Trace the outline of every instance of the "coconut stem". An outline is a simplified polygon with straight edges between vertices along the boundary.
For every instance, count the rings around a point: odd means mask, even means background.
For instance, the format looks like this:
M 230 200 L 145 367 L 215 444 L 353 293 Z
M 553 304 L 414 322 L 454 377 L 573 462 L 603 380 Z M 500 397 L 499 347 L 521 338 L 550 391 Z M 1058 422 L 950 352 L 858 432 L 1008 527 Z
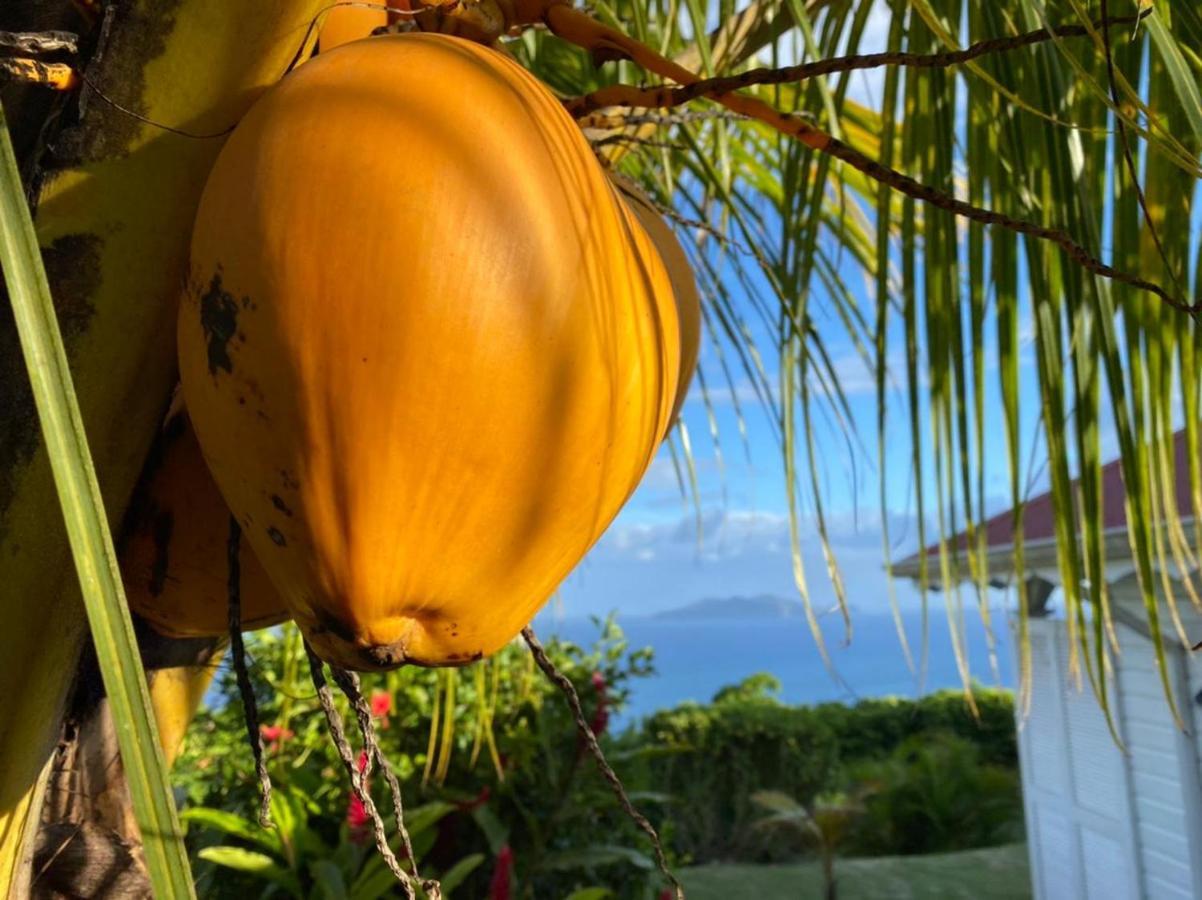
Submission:
M 530 626 L 526 626 L 521 633 L 529 648 L 536 663 L 550 681 L 558 687 L 566 698 L 578 729 L 600 773 L 612 789 L 622 808 L 630 819 L 646 834 L 653 846 L 656 862 L 660 871 L 674 887 L 677 900 L 685 900 L 684 888 L 670 869 L 659 837 L 654 827 L 632 804 L 621 781 L 608 762 L 584 714 L 579 697 L 572 682 L 556 668 Z
M 231 647 L 231 655 L 244 711 L 248 740 L 251 746 L 261 795 L 259 822 L 265 828 L 274 827 L 271 816 L 271 802 L 272 786 L 265 762 L 256 701 L 247 669 L 241 629 L 240 574 L 240 554 L 241 528 L 235 517 L 231 516 L 230 521 L 227 558 L 228 562 L 228 619 Z

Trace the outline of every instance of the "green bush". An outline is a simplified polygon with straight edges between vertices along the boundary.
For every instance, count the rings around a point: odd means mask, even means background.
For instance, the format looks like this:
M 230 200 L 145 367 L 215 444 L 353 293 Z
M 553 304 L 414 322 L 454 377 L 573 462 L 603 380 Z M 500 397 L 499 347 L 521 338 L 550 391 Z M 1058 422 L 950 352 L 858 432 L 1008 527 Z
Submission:
M 379 742 L 402 780 L 407 807 L 415 817 L 423 810 L 439 812 L 423 829 L 418 850 L 424 870 L 463 878 L 454 897 L 485 897 L 503 859 L 511 869 L 512 897 L 565 897 L 578 890 L 603 885 L 619 897 L 650 900 L 663 888 L 644 836 L 625 815 L 592 764 L 562 695 L 540 674 L 524 646 L 510 644 L 490 660 L 461 671 L 407 668 L 363 678 L 365 694 L 383 705 L 376 723 Z M 204 897 L 318 896 L 335 871 L 347 882 L 373 878 L 381 865 L 361 824 L 356 844 L 352 837 L 349 787 L 310 684 L 298 633 L 291 627 L 247 636 L 270 772 L 279 800 L 302 797 L 304 813 L 283 817 L 305 845 L 263 857 L 265 841 L 280 840 L 247 821 L 258 807 L 258 795 L 236 685 L 228 667 L 218 676 L 218 701 L 196 718 L 174 773 L 179 801 L 190 826 L 188 840 Z M 606 717 L 624 706 L 632 682 L 651 673 L 649 651 L 631 651 L 613 623 L 599 623 L 600 639 L 591 650 L 551 639 L 546 645 L 549 656 L 576 687 L 586 715 L 611 753 Z M 439 707 L 439 745 L 448 737 L 451 754 L 431 753 L 431 721 Z M 615 770 L 631 785 L 630 763 L 614 756 Z M 372 780 L 378 805 L 391 810 L 378 776 Z M 652 812 L 656 798 L 636 793 L 636 803 Z M 454 728 L 443 730 L 450 704 Z M 350 716 L 344 700 L 336 702 L 344 717 Z M 491 740 L 481 718 L 491 723 Z M 353 719 L 347 719 L 356 746 Z
M 670 797 L 668 812 L 672 821 L 675 850 L 698 861 L 728 858 L 772 859 L 785 855 L 783 846 L 745 840 L 749 824 L 760 814 L 750 799 L 754 792 L 770 789 L 785 793 L 805 803 L 833 782 L 838 762 L 836 741 L 821 714 L 810 708 L 784 706 L 767 693 L 775 680 L 760 680 L 723 690 L 712 705 L 688 704 L 650 717 L 636 734 L 627 737 L 627 744 L 643 746 L 644 780 Z
M 838 740 L 840 757 L 845 762 L 867 759 L 883 759 L 913 736 L 933 732 L 952 733 L 976 746 L 983 763 L 1011 767 L 1017 766 L 1017 748 L 1012 691 L 974 686 L 974 695 L 979 715 L 975 719 L 959 690 L 940 691 L 916 700 L 895 697 L 864 699 L 851 706 L 835 703 L 823 704 L 815 707 Z
M 667 815 L 672 819 L 675 851 L 698 862 L 735 858 L 750 861 L 777 860 L 791 855 L 788 842 L 771 840 L 750 828 L 755 815 L 751 797 L 757 791 L 778 791 L 807 807 L 819 793 L 847 789 L 858 794 L 860 787 L 854 773 L 886 761 L 896 769 L 889 797 L 906 797 L 902 775 L 909 771 L 897 761 L 929 743 L 952 761 L 984 774 L 979 788 L 991 790 L 998 781 L 996 796 L 1017 797 L 1017 755 L 1012 694 L 1005 690 L 975 688 L 979 718 L 974 718 L 960 691 L 943 691 L 915 700 L 897 698 L 865 699 L 853 706 L 831 703 L 810 707 L 785 706 L 776 697 L 781 685 L 773 676 L 760 673 L 719 691 L 710 705 L 688 704 L 653 715 L 622 741 L 628 753 L 643 758 L 639 781 L 670 797 Z M 908 853 L 917 840 L 903 834 L 920 815 L 907 811 L 892 825 L 882 799 L 864 827 L 879 836 L 875 844 L 884 853 Z M 968 815 L 935 808 L 932 818 L 965 821 Z M 992 841 L 978 828 L 967 846 L 984 846 Z M 974 773 L 959 773 L 962 784 Z M 962 801 L 971 807 L 974 799 L 966 795 Z M 922 795 L 922 787 L 914 786 L 915 798 Z M 1002 804 L 1009 811 L 1018 800 Z
M 885 760 L 864 761 L 848 770 L 863 800 L 863 810 L 856 823 L 850 843 L 851 851 L 866 855 L 887 855 L 947 852 L 994 845 L 1019 839 L 1022 827 L 1022 807 L 1018 775 L 1015 769 L 984 763 L 977 745 L 953 734 L 934 732 L 905 739 Z

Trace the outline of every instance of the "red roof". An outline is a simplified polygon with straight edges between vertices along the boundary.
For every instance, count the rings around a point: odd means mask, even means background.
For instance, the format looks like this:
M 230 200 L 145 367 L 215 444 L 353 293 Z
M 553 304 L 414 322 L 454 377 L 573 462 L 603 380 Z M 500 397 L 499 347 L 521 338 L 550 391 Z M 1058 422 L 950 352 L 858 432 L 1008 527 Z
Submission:
M 1126 515 L 1124 506 L 1125 488 L 1121 473 L 1121 460 L 1115 459 L 1105 464 L 1101 470 L 1102 492 L 1103 531 L 1126 528 Z M 1027 544 L 1050 542 L 1055 538 L 1054 526 L 1057 510 L 1050 491 L 1029 499 L 1024 506 L 1024 537 Z M 1178 509 L 1182 516 L 1192 516 L 1193 512 L 1191 499 L 1185 434 L 1184 430 L 1174 433 L 1176 495 Z M 987 519 L 984 524 L 987 547 L 991 549 L 1012 546 L 1015 536 L 1015 523 L 1012 509 Z M 967 535 L 961 531 L 948 544 L 967 547 Z M 900 569 L 917 561 L 920 554 L 916 553 L 895 564 Z M 939 542 L 926 547 L 925 553 L 931 558 L 939 554 Z

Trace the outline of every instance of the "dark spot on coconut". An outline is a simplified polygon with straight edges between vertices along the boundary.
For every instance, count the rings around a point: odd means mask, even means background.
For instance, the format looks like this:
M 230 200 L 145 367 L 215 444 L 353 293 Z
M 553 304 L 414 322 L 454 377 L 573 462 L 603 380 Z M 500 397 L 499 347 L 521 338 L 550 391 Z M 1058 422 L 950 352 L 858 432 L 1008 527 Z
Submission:
M 286 470 L 281 470 L 280 473 L 284 486 L 289 489 L 295 489 L 299 487 L 299 481 L 290 473 Z
M 241 303 L 243 309 L 249 309 L 251 301 L 249 297 L 243 297 Z
M 241 407 L 242 406 L 246 405 L 246 399 L 243 395 L 238 398 L 238 403 Z
M 218 370 L 222 369 L 229 373 L 233 373 L 233 365 L 229 355 L 229 343 L 237 331 L 238 304 L 232 296 L 223 289 L 221 273 L 214 273 L 209 286 L 199 298 L 200 318 L 207 346 L 208 365 L 210 374 L 216 376 Z
M 256 410 L 256 416 L 261 420 L 266 423 L 270 423 L 270 418 L 262 409 Z
M 238 332 L 238 339 L 240 343 L 245 344 L 247 341 L 247 337 L 245 332 Z
M 0 282 L 0 434 L 0 539 L 5 535 L 4 520 L 7 509 L 14 499 L 26 465 L 32 460 L 41 442 L 39 422 L 7 293 Z M 62 236 L 41 251 L 65 347 L 70 359 L 78 339 L 87 331 L 95 312 L 92 299 L 100 283 L 103 240 L 97 235 L 83 233 Z
M 148 587 L 151 596 L 158 597 L 163 591 L 168 573 L 170 544 L 173 531 L 173 513 L 169 510 L 160 510 L 153 516 L 152 531 L 152 537 L 155 547 L 155 556 L 152 566 L 150 579 Z
M 267 529 L 267 533 L 273 542 L 278 546 L 283 547 L 287 546 L 287 542 L 282 532 L 276 527 L 272 526 Z
M 278 494 L 271 494 L 271 500 L 275 508 L 289 517 L 293 515 L 292 511 Z

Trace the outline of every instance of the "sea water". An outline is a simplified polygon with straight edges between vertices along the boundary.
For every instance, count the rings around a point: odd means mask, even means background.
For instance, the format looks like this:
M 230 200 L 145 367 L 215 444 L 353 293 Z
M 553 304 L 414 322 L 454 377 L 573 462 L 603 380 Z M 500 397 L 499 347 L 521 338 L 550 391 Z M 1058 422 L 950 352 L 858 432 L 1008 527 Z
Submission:
M 630 702 L 612 721 L 620 729 L 649 714 L 687 701 L 708 702 L 719 689 L 764 671 L 781 681 L 780 700 L 794 705 L 833 701 L 851 703 L 861 698 L 887 696 L 916 697 L 939 689 L 960 687 L 962 683 L 947 617 L 942 607 L 932 606 L 928 616 L 925 666 L 922 659 L 922 614 L 916 610 L 902 615 L 915 669 L 909 668 L 893 618 L 888 614 L 854 613 L 851 641 L 846 643 L 842 620 L 826 616 L 822 625 L 831 668 L 826 665 L 804 618 L 756 619 L 669 619 L 616 616 L 631 648 L 653 648 L 655 675 L 632 680 Z M 1001 610 L 993 615 L 994 654 L 991 660 L 989 635 L 975 610 L 965 612 L 962 645 L 970 677 L 987 686 L 1014 687 L 1014 648 L 1009 625 Z M 590 619 L 547 619 L 538 622 L 540 632 L 590 647 L 599 635 L 598 625 Z

